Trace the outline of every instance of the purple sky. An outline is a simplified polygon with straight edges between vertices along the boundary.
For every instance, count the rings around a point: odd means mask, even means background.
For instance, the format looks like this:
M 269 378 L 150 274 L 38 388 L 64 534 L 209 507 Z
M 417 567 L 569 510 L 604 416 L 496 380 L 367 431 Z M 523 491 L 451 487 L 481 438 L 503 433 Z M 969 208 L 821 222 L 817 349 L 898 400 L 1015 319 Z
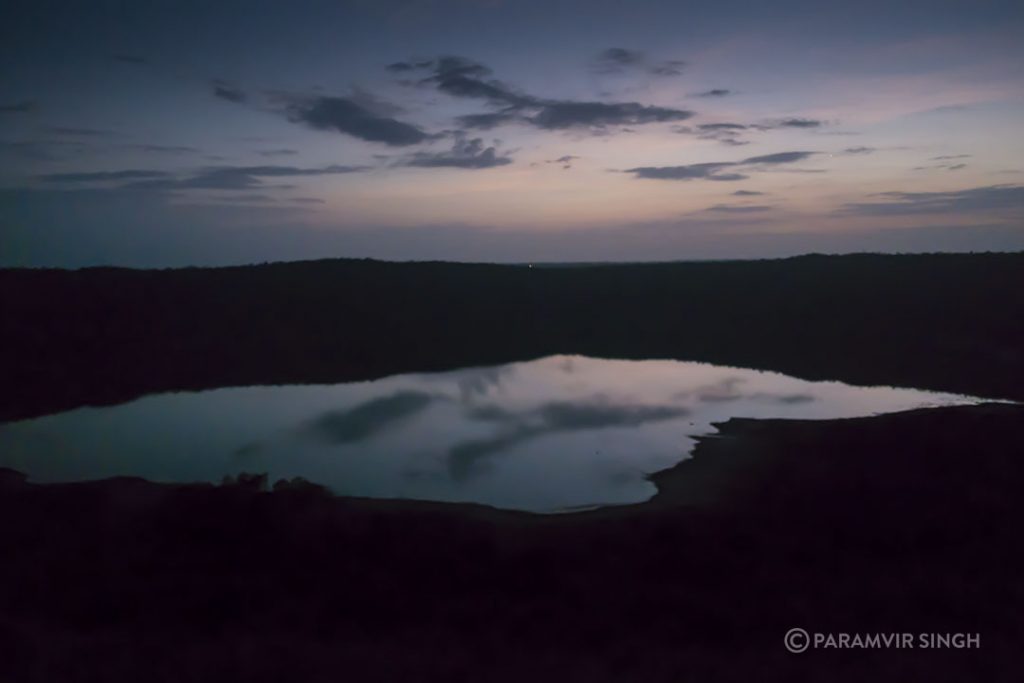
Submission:
M 1024 250 L 1024 8 L 1017 2 L 863 2 L 859 3 L 474 1 L 226 2 L 14 2 L 0 15 L 0 265 L 170 265 L 236 263 L 336 256 L 493 261 L 646 260 L 765 257 L 811 252 Z

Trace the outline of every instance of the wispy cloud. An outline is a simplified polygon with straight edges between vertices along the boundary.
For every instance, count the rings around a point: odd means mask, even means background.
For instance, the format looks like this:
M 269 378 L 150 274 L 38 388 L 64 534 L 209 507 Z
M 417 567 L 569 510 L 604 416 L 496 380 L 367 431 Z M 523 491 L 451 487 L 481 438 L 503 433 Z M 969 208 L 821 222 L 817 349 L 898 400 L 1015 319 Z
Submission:
M 617 103 L 589 102 L 574 102 L 566 101 L 552 103 L 542 106 L 537 114 L 530 119 L 533 124 L 541 128 L 550 129 L 563 129 L 575 127 L 604 127 L 612 125 L 638 125 L 656 122 L 664 122 L 685 120 L 692 116 L 692 112 L 673 108 L 643 105 L 635 102 Z
M 291 99 L 286 108 L 289 119 L 314 129 L 340 132 L 365 141 L 382 143 L 391 146 L 411 146 L 428 140 L 432 137 L 416 126 L 390 117 L 377 115 L 348 98 L 340 97 L 299 97 Z
M 432 85 L 442 92 L 453 97 L 482 100 L 499 111 L 465 115 L 458 118 L 458 122 L 466 128 L 487 129 L 510 123 L 517 122 L 548 130 L 563 130 L 576 128 L 605 130 L 610 127 L 686 120 L 693 116 L 693 112 L 676 108 L 641 104 L 637 102 L 617 102 L 556 100 L 541 98 L 517 90 L 499 80 L 491 78 L 491 68 L 465 58 L 445 55 L 420 66 L 407 62 L 400 62 L 417 70 L 429 69 L 430 74 L 416 82 L 421 85 Z M 634 53 L 613 51 L 611 61 L 621 67 L 638 58 Z
M 695 93 L 691 96 L 702 98 L 719 98 L 728 96 L 733 94 L 733 90 L 717 88 L 701 92 Z
M 995 185 L 951 191 L 935 192 L 902 192 L 896 191 L 880 193 L 876 195 L 881 201 L 847 203 L 839 209 L 837 213 L 875 216 L 889 216 L 893 215 L 1004 212 L 1008 211 L 1018 216 L 1024 209 L 1024 186 L 1016 185 Z
M 748 144 L 748 142 L 742 139 L 740 135 L 749 129 L 746 125 L 728 122 L 719 122 L 715 123 L 698 124 L 697 129 L 698 138 L 706 140 L 715 140 L 723 144 L 731 146 L 738 146 Z
M 269 157 L 292 156 L 299 154 L 297 150 L 288 148 L 280 148 L 276 149 L 272 149 L 258 150 L 257 152 L 260 156 Z
M 735 181 L 747 179 L 748 175 L 738 172 L 721 172 L 726 169 L 757 170 L 762 167 L 799 162 L 817 153 L 806 151 L 792 151 L 757 156 L 734 162 L 712 162 L 678 166 L 656 167 L 641 167 L 626 169 L 626 173 L 633 173 L 636 178 L 674 180 L 690 180 L 701 179 L 721 181 Z
M 443 167 L 469 169 L 484 169 L 507 165 L 512 163 L 512 159 L 505 153 L 499 153 L 494 146 L 485 146 L 481 138 L 468 138 L 461 132 L 456 135 L 456 139 L 451 149 L 443 152 L 417 152 L 402 162 L 402 165 L 413 167 Z
M 165 191 L 197 189 L 220 190 L 242 190 L 261 187 L 263 178 L 302 177 L 345 174 L 363 171 L 367 167 L 332 165 L 318 168 L 306 168 L 287 166 L 221 166 L 209 167 L 186 174 L 178 174 L 163 170 L 134 169 L 114 171 L 45 174 L 38 177 L 42 182 L 69 184 L 88 184 L 118 182 L 117 189 Z
M 597 73 L 606 74 L 612 74 L 633 71 L 640 71 L 657 76 L 676 76 L 681 75 L 686 64 L 684 60 L 676 60 L 650 61 L 645 52 L 618 47 L 613 47 L 605 50 L 598 54 L 593 61 L 592 67 Z
M 558 158 L 549 160 L 545 160 L 545 164 L 556 164 L 561 165 L 563 169 L 567 170 L 572 168 L 572 162 L 579 159 L 580 157 L 573 155 L 564 155 Z
M 234 103 L 243 103 L 247 101 L 248 97 L 244 91 L 237 87 L 223 80 L 216 79 L 212 82 L 213 92 L 214 96 L 228 101 Z
M 704 163 L 679 166 L 657 167 L 637 167 L 625 170 L 625 172 L 634 174 L 635 178 L 648 179 L 677 180 L 688 180 L 703 179 L 719 181 L 735 181 L 746 180 L 749 176 L 738 173 L 719 173 L 723 168 L 738 165 L 734 163 L 722 162 L 724 163 Z
M 85 183 L 126 180 L 149 179 L 171 177 L 170 172 L 158 170 L 144 170 L 128 169 L 130 170 L 91 172 L 80 172 L 45 174 L 38 177 L 41 181 L 48 182 L 71 183 Z
M 705 211 L 712 212 L 741 214 L 746 213 L 759 213 L 773 210 L 775 207 L 768 205 L 733 205 L 719 204 L 707 208 Z
M 142 144 L 131 144 L 123 146 L 145 152 L 164 154 L 188 154 L 202 152 L 198 148 L 181 145 Z
M 818 128 L 824 125 L 824 122 L 816 119 L 800 118 L 786 118 L 769 125 L 773 127 L 782 128 L 799 128 L 803 129 Z
M 739 163 L 744 165 L 757 164 L 778 164 L 791 163 L 803 160 L 817 153 L 806 151 L 793 151 L 791 152 L 784 152 L 758 156 L 748 158 Z

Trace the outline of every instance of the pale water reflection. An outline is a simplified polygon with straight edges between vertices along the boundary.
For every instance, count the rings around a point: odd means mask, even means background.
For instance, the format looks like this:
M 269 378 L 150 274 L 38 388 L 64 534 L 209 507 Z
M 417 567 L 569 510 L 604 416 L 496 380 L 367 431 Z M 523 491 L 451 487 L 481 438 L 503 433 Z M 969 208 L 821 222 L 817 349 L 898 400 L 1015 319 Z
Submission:
M 35 482 L 71 481 L 132 474 L 156 481 L 217 481 L 240 472 L 268 472 L 271 481 L 299 476 L 327 486 L 337 493 L 360 496 L 478 502 L 499 507 L 549 512 L 586 506 L 630 503 L 648 499 L 656 491 L 645 476 L 688 458 L 693 436 L 712 432 L 711 424 L 734 416 L 815 419 L 861 416 L 920 407 L 975 402 L 969 397 L 884 387 L 855 387 L 836 382 L 809 382 L 774 373 L 688 362 L 603 360 L 576 356 L 555 356 L 529 362 L 440 373 L 400 375 L 371 382 L 329 385 L 240 388 L 150 396 L 119 406 L 84 409 L 0 426 L 0 466 L 22 470 Z

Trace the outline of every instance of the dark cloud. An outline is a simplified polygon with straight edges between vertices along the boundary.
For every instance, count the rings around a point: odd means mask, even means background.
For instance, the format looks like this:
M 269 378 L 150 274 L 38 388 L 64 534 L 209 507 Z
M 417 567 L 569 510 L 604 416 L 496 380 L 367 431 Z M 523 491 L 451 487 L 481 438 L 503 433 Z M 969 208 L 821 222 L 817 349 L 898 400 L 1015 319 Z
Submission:
M 738 190 L 732 193 L 735 196 L 762 196 L 766 194 L 766 193 L 758 191 Z
M 825 123 L 819 120 L 803 118 L 788 118 L 776 122 L 773 127 L 792 128 L 817 128 L 822 126 Z
M 870 154 L 878 150 L 872 147 L 862 146 L 857 146 L 844 149 L 844 153 L 849 154 L 856 154 L 861 155 Z
M 821 126 L 824 122 L 807 119 L 798 119 L 792 118 L 765 124 L 743 124 L 728 122 L 715 122 L 696 125 L 696 130 L 688 129 L 681 127 L 674 132 L 683 133 L 696 133 L 699 138 L 705 140 L 715 140 L 729 146 L 737 146 L 749 143 L 740 137 L 741 133 L 750 132 L 762 132 L 780 128 L 815 128 Z
M 648 179 L 687 180 L 703 179 L 721 181 L 735 181 L 747 179 L 745 174 L 734 172 L 721 173 L 722 169 L 733 168 L 742 168 L 748 166 L 760 166 L 793 163 L 807 158 L 816 152 L 797 151 L 771 154 L 752 157 L 736 162 L 712 162 L 679 166 L 659 167 L 641 167 L 628 169 L 624 172 L 632 173 L 638 178 Z
M 694 97 L 711 98 L 724 97 L 733 94 L 731 90 L 725 89 L 711 89 L 693 95 Z
M 212 82 L 214 96 L 228 101 L 234 103 L 242 103 L 246 102 L 248 98 L 245 92 L 238 88 L 222 80 L 217 79 Z
M 912 170 L 921 171 L 919 170 L 942 169 L 950 171 L 960 170 L 967 167 L 967 163 L 947 163 L 952 161 L 971 158 L 971 154 L 960 154 L 956 155 L 946 155 L 933 157 L 929 160 L 936 161 L 941 161 L 945 162 L 931 165 L 914 167 Z
M 503 84 L 497 81 L 491 81 L 487 82 L 465 76 L 453 76 L 438 81 L 438 89 L 447 94 L 458 97 L 485 99 L 491 104 L 502 105 L 511 105 L 515 107 L 524 107 L 534 105 L 536 101 L 527 96 L 516 93 Z
M 621 48 L 608 48 L 600 53 L 594 60 L 594 69 L 602 73 L 614 73 L 630 67 L 640 66 L 644 64 L 646 60 L 645 56 L 642 52 Z
M 837 213 L 876 216 L 924 214 L 939 214 L 1008 211 L 1018 214 L 1024 210 L 1024 186 L 1016 185 L 996 185 L 952 191 L 936 192 L 884 192 L 873 196 L 880 197 L 883 201 L 848 203 L 839 209 Z
M 468 169 L 483 169 L 501 166 L 512 163 L 512 159 L 504 153 L 499 153 L 494 146 L 485 147 L 482 138 L 468 138 L 462 133 L 458 134 L 451 150 L 443 152 L 417 152 L 403 162 L 404 166 L 419 167 L 444 167 Z
M 297 150 L 285 148 L 275 149 L 258 150 L 257 153 L 261 156 L 267 157 L 290 156 L 299 154 Z
M 429 63 L 432 67 L 433 74 L 421 80 L 420 84 L 432 84 L 440 91 L 456 97 L 482 99 L 493 105 L 519 108 L 536 104 L 536 99 L 514 91 L 509 87 L 496 79 L 483 80 L 492 73 L 490 68 L 468 59 L 455 56 L 445 56 Z
M 672 419 L 688 415 L 688 410 L 676 406 L 642 405 L 620 405 L 602 401 L 596 401 L 592 403 L 552 402 L 544 405 L 536 412 L 550 430 L 559 431 L 585 430 L 612 427 L 635 427 L 650 422 Z
M 738 165 L 734 163 L 702 163 L 681 166 L 659 167 L 639 167 L 625 170 L 625 172 L 632 173 L 638 178 L 647 179 L 684 180 L 704 179 L 722 181 L 737 181 L 747 179 L 748 176 L 737 173 L 719 173 L 723 168 Z
M 145 144 L 133 144 L 125 146 L 145 152 L 159 153 L 176 154 L 198 153 L 202 150 L 189 146 L 173 145 Z
M 685 120 L 693 116 L 694 112 L 664 107 L 643 105 L 635 102 L 619 103 L 587 102 L 574 102 L 566 101 L 546 104 L 530 120 L 534 125 L 548 130 L 578 127 L 603 127 L 613 125 L 636 125 L 657 122 L 664 122 Z
M 697 126 L 699 130 L 704 131 L 731 130 L 737 131 L 740 130 L 745 130 L 748 128 L 746 125 L 733 123 L 711 123 L 707 124 L 700 124 Z
M 464 115 L 457 118 L 458 123 L 464 128 L 469 129 L 488 130 L 498 126 L 507 124 L 522 118 L 519 114 L 512 112 L 508 113 L 504 112 Z
M 597 73 L 608 74 L 620 73 L 629 70 L 642 70 L 650 74 L 660 76 L 673 76 L 680 75 L 685 64 L 683 60 L 668 60 L 655 63 L 650 63 L 644 52 L 616 47 L 604 50 L 595 58 L 592 66 Z
M 331 444 L 340 445 L 362 441 L 384 431 L 395 423 L 409 418 L 425 410 L 433 402 L 433 397 L 426 393 L 411 391 L 403 391 L 388 396 L 370 400 L 346 411 L 330 411 L 319 416 L 306 425 L 303 431 L 313 437 Z
M 275 198 L 265 194 L 256 194 L 251 193 L 247 194 L 237 194 L 226 197 L 222 196 L 214 198 L 206 198 L 202 201 L 221 203 L 258 204 L 267 204 L 277 202 Z
M 214 167 L 205 170 L 204 173 L 225 173 L 247 175 L 262 177 L 286 177 L 332 175 L 353 173 L 368 170 L 366 166 L 334 165 L 318 168 L 304 168 L 288 166 L 264 165 L 260 166 Z
M 469 59 L 457 56 L 448 55 L 422 63 L 433 68 L 436 76 L 441 79 L 455 76 L 482 77 L 492 74 L 492 70 L 488 67 Z
M 254 188 L 262 185 L 261 178 L 317 176 L 351 173 L 365 170 L 365 167 L 334 165 L 320 168 L 302 168 L 286 166 L 263 166 L 209 167 L 185 176 L 179 176 L 163 170 L 130 170 L 103 172 L 64 173 L 43 175 L 38 179 L 48 182 L 75 183 L 88 183 L 118 181 L 134 181 L 119 186 L 119 189 L 167 191 L 190 189 L 237 190 Z
M 681 75 L 686 64 L 684 60 L 668 60 L 649 66 L 648 73 L 658 76 L 676 76 Z
M 354 85 L 350 87 L 350 94 L 347 99 L 373 114 L 377 116 L 386 117 L 396 116 L 406 111 L 403 107 L 382 98 L 370 91 Z
M 749 129 L 745 125 L 733 123 L 709 123 L 697 125 L 698 137 L 704 140 L 715 140 L 723 144 L 731 146 L 741 146 L 749 143 L 739 137 L 740 132 Z
M 432 137 L 415 126 L 389 117 L 376 115 L 353 101 L 342 97 L 316 97 L 305 99 L 296 99 L 288 104 L 287 111 L 290 120 L 320 130 L 334 130 L 366 141 L 383 143 L 392 146 L 407 146 L 421 143 Z
M 69 182 L 73 183 L 126 180 L 151 179 L 170 177 L 171 174 L 165 171 L 153 170 L 120 170 L 122 171 L 100 172 L 59 173 L 37 176 L 41 180 L 47 182 Z
M 792 152 L 786 152 L 757 156 L 748 158 L 741 162 L 741 164 L 782 164 L 795 162 L 803 160 L 817 153 L 816 152 L 802 151 L 796 151 Z
M 489 74 L 490 70 L 483 66 L 464 60 L 449 57 L 438 61 L 435 76 L 428 78 L 425 82 L 433 82 L 439 90 L 449 95 L 457 97 L 483 99 L 494 105 L 500 106 L 525 107 L 536 104 L 537 100 L 527 95 L 516 92 L 497 79 L 483 80 L 478 76 Z
M 120 189 L 160 192 L 195 189 L 206 190 L 245 190 L 259 187 L 263 184 L 259 179 L 251 175 L 228 172 L 205 172 L 193 176 L 181 178 L 165 178 L 150 180 L 142 180 L 122 185 Z
M 724 213 L 752 213 L 769 211 L 775 208 L 768 205 L 727 205 L 719 204 L 707 208 L 704 211 Z
M 487 129 L 517 121 L 548 130 L 559 130 L 575 128 L 605 129 L 610 126 L 620 126 L 686 120 L 694 114 L 689 111 L 666 107 L 644 105 L 636 102 L 613 103 L 560 100 L 547 100 L 516 91 L 500 81 L 488 78 L 492 72 L 488 67 L 465 58 L 449 56 L 432 61 L 433 75 L 421 80 L 419 84 L 432 84 L 440 91 L 454 97 L 478 99 L 501 110 L 494 112 L 460 116 L 458 121 L 463 127 L 473 129 Z M 630 63 L 636 56 L 628 51 L 621 52 L 610 52 L 612 62 L 620 65 Z
M 753 398 L 762 399 L 766 399 L 778 403 L 786 405 L 792 405 L 813 402 L 817 400 L 816 396 L 809 394 L 789 394 L 779 395 L 767 393 L 754 394 Z
M 548 164 L 557 164 L 561 165 L 563 169 L 568 169 L 572 168 L 572 162 L 580 158 L 580 157 L 573 155 L 564 155 L 558 158 L 544 161 Z
M 415 71 L 429 69 L 435 66 L 435 60 L 404 60 L 392 63 L 385 66 L 385 70 L 398 74 L 406 74 Z M 460 58 L 451 58 L 454 59 L 462 59 Z
M 793 168 L 773 168 L 769 169 L 761 169 L 764 170 L 769 170 L 773 172 L 799 174 L 823 174 L 829 171 L 825 169 Z
M 322 204 L 326 203 L 324 199 L 309 197 L 295 197 L 293 198 L 289 198 L 286 200 L 293 203 L 302 204 Z
M 32 111 L 36 109 L 38 105 L 33 101 L 28 100 L 6 104 L 0 104 L 0 113 L 23 113 Z

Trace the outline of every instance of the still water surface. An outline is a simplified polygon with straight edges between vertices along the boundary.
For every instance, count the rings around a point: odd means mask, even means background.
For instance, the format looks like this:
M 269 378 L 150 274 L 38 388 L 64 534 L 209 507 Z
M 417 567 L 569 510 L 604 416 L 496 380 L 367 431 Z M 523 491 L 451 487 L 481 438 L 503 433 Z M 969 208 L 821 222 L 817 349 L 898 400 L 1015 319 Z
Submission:
M 429 374 L 406 374 L 363 383 L 237 388 L 149 396 L 118 406 L 84 409 L 0 426 L 0 466 L 18 469 L 37 482 L 75 481 L 127 475 L 168 482 L 214 481 L 243 472 L 267 472 L 271 481 L 299 476 L 327 486 L 336 493 L 360 496 L 477 502 L 500 507 L 544 512 L 644 501 L 656 492 L 645 475 L 671 466 L 688 456 L 694 436 L 714 432 L 711 423 L 734 417 L 820 419 L 862 416 L 921 407 L 976 402 L 970 397 L 885 387 L 856 387 L 837 382 L 808 382 L 776 373 L 668 360 L 625 361 L 554 355 L 534 361 Z

